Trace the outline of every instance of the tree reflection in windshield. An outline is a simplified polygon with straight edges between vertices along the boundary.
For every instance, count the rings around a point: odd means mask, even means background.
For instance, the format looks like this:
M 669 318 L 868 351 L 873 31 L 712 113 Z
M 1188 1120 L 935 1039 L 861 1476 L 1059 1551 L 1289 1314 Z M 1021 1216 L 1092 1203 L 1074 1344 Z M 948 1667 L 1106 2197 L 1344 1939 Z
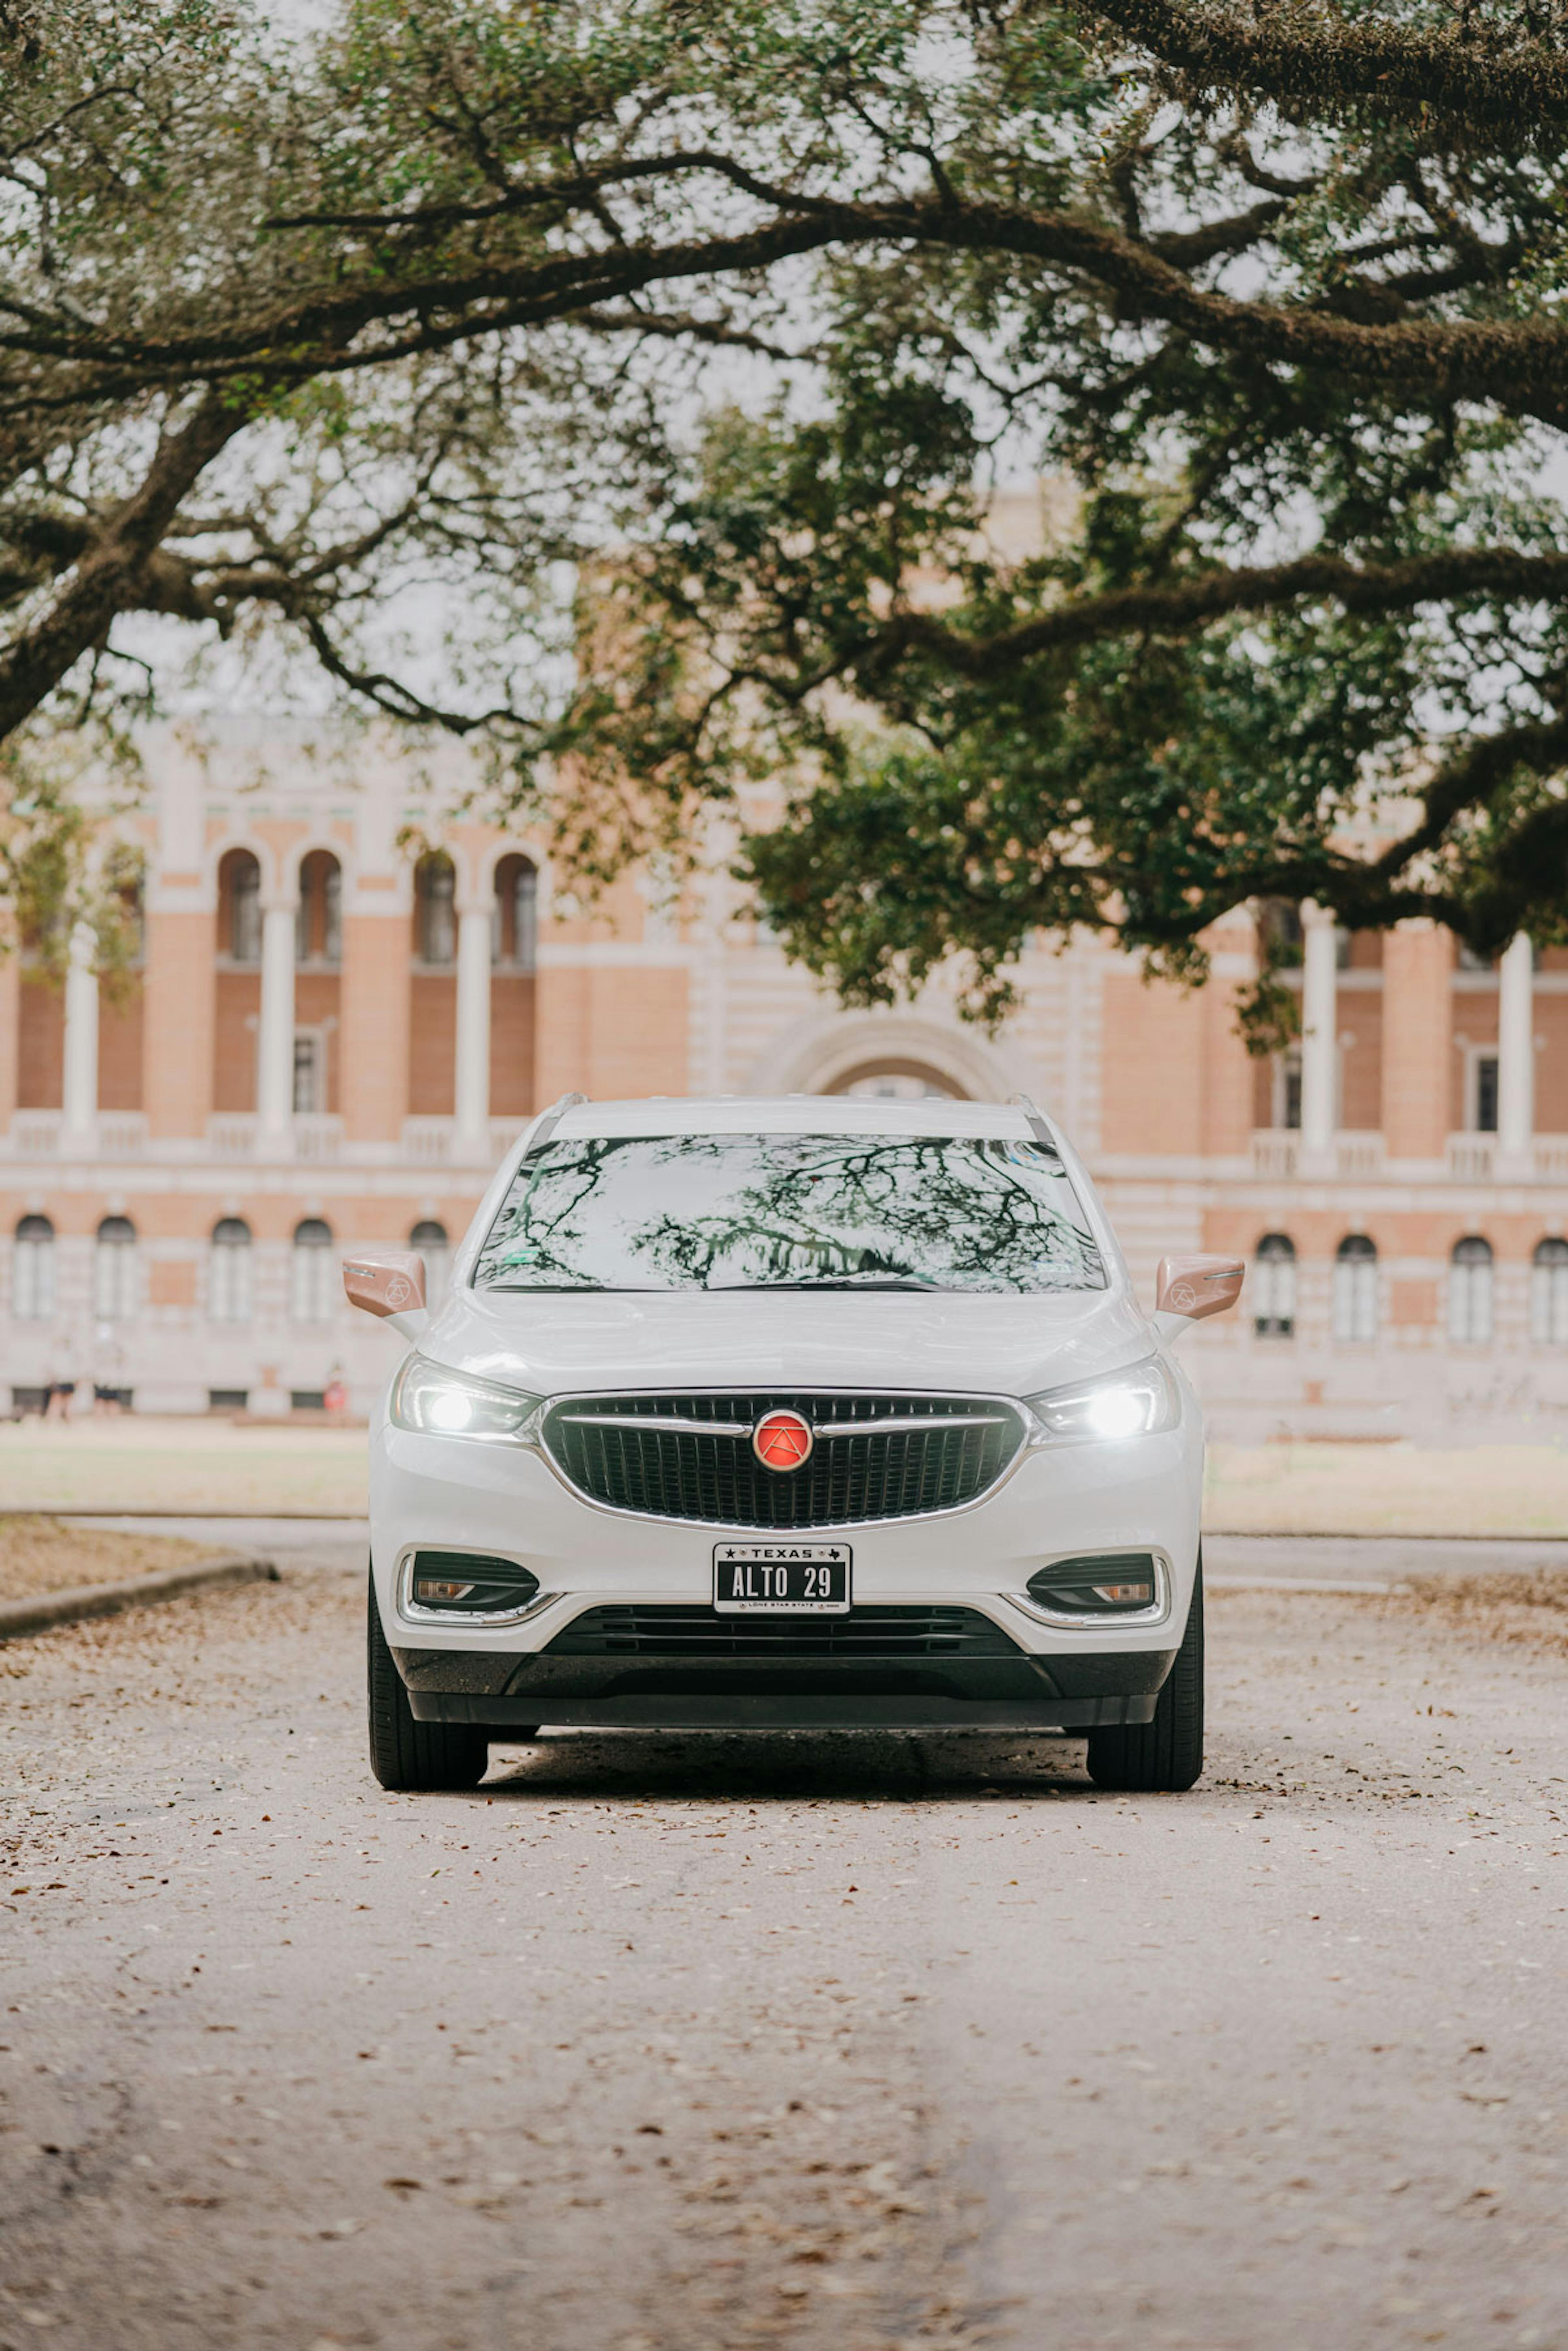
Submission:
M 1018 1292 L 1103 1287 L 1105 1272 L 1079 1201 L 1057 1155 L 1035 1141 L 952 1136 L 687 1134 L 664 1136 L 557 1140 L 523 1164 L 486 1242 L 474 1276 L 477 1286 L 535 1289 L 716 1290 L 792 1286 L 924 1288 L 981 1292 Z

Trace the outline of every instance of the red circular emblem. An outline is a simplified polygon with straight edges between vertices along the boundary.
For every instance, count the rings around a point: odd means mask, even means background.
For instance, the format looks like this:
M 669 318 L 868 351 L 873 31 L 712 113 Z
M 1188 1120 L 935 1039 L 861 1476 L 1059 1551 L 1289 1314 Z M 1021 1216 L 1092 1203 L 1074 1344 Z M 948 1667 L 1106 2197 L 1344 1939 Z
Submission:
M 781 1409 L 768 1413 L 757 1425 L 752 1435 L 753 1447 L 759 1461 L 770 1470 L 781 1472 L 798 1469 L 807 1462 L 814 1447 L 810 1426 L 796 1412 Z

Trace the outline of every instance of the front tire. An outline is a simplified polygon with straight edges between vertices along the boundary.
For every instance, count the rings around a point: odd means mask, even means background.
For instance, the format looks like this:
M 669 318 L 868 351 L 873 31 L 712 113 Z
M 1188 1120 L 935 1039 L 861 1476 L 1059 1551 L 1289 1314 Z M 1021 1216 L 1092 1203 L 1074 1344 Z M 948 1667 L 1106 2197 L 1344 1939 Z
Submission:
M 1161 1690 L 1152 1722 L 1092 1730 L 1088 1738 L 1087 1765 L 1091 1778 L 1098 1786 L 1129 1792 L 1174 1792 L 1188 1790 L 1201 1775 L 1204 1761 L 1205 1687 L 1204 1600 L 1201 1554 L 1186 1627 L 1173 1667 Z
M 488 1764 L 488 1733 L 480 1726 L 420 1722 L 414 1719 L 404 1685 L 382 1626 L 372 1575 L 368 1591 L 367 1634 L 368 1724 L 371 1769 L 382 1788 L 397 1792 L 468 1791 L 477 1787 Z

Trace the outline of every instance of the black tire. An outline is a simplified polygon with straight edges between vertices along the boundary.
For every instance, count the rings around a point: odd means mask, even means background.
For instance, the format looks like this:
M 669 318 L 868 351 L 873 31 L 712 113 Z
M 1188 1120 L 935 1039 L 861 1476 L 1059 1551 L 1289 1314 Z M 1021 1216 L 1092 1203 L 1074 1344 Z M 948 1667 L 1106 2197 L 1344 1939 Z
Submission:
M 1089 1733 L 1087 1761 L 1090 1776 L 1098 1786 L 1131 1792 L 1181 1792 L 1191 1788 L 1202 1774 L 1204 1760 L 1205 1688 L 1203 1580 L 1200 1558 L 1186 1632 L 1150 1723 L 1094 1729 Z
M 367 1620 L 368 1740 L 372 1772 L 382 1788 L 398 1792 L 467 1791 L 477 1787 L 488 1764 L 488 1732 L 481 1726 L 419 1722 L 413 1718 L 407 1693 L 382 1626 L 372 1576 L 369 1588 Z

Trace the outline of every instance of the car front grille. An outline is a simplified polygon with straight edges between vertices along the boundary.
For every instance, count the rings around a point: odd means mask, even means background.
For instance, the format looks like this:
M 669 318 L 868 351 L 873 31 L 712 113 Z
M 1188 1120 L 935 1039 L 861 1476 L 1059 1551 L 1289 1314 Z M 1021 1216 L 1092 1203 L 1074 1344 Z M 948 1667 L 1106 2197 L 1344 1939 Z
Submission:
M 653 1517 L 762 1530 L 800 1530 L 917 1516 L 956 1508 L 982 1495 L 1012 1462 L 1024 1437 L 1020 1411 L 1004 1399 L 924 1395 L 748 1393 L 740 1395 L 592 1395 L 558 1401 L 545 1418 L 543 1438 L 553 1460 L 575 1487 L 594 1501 Z M 756 1458 L 749 1432 L 764 1415 L 779 1407 L 799 1413 L 813 1428 L 810 1458 L 798 1469 L 774 1472 Z
M 612 1605 L 591 1608 L 556 1635 L 544 1654 L 558 1656 L 636 1656 L 682 1660 L 731 1658 L 764 1661 L 1018 1656 L 1019 1646 L 983 1613 L 957 1606 L 864 1606 L 841 1615 L 731 1616 L 702 1605 Z

